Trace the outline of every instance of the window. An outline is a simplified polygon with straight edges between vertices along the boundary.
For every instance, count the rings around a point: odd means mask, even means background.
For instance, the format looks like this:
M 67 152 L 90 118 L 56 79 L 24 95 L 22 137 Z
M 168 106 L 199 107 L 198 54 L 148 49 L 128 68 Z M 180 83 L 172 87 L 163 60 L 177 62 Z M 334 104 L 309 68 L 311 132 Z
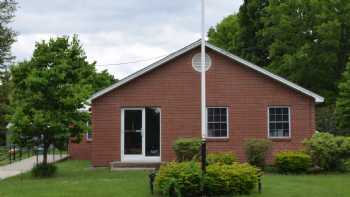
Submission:
M 92 141 L 92 129 L 90 128 L 91 129 L 87 132 L 86 133 L 86 140 L 88 141 Z M 90 120 L 86 123 L 89 128 L 91 124 L 91 120 Z
M 207 128 L 208 134 L 207 132 L 207 137 L 228 137 L 228 112 L 227 108 L 223 107 L 211 107 L 207 109 Z
M 288 107 L 269 107 L 268 110 L 268 116 L 269 124 L 268 126 L 269 130 L 269 134 L 268 134 L 270 138 L 286 138 L 290 137 L 290 108 Z
M 92 139 L 92 131 L 90 131 L 86 133 L 86 139 L 87 141 L 91 141 Z

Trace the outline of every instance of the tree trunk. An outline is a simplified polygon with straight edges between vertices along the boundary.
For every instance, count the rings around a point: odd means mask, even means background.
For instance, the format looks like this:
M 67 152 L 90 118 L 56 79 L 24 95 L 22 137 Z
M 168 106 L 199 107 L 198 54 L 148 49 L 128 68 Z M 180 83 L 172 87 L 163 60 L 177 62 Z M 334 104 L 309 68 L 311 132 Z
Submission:
M 45 164 L 47 164 L 47 158 L 49 146 L 49 143 L 44 143 L 43 152 L 43 159 L 42 163 Z

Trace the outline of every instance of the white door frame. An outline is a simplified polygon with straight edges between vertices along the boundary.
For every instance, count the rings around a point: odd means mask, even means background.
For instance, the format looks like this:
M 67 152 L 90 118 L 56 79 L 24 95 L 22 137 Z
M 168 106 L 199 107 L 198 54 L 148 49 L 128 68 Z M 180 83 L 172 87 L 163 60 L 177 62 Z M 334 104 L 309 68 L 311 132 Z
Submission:
M 121 108 L 121 129 L 120 127 L 121 133 L 121 150 L 120 154 L 121 156 L 121 161 L 124 162 L 160 162 L 161 160 L 159 155 L 159 157 L 151 156 L 147 156 L 145 155 L 146 139 L 145 131 L 146 127 L 146 119 L 145 108 L 139 108 L 141 107 L 135 108 L 131 107 Z M 125 114 L 125 110 L 138 110 L 142 111 L 142 128 L 141 132 L 142 138 L 142 153 L 138 155 L 128 155 L 124 154 L 124 139 L 125 141 L 124 134 L 124 129 L 125 131 L 124 124 Z M 161 150 L 161 135 L 160 137 L 160 152 Z M 161 112 L 160 114 L 160 128 L 161 126 Z M 161 127 L 160 129 L 160 136 L 161 134 Z

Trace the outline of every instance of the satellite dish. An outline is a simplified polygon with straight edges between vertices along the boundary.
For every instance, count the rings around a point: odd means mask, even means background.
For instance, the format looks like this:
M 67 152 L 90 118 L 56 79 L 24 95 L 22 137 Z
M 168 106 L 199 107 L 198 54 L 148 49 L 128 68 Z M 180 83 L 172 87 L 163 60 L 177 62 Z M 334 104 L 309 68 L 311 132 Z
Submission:
M 198 53 L 194 55 L 192 59 L 192 66 L 197 72 L 201 72 L 201 53 Z M 210 57 L 206 52 L 205 57 L 205 71 L 208 71 L 212 64 L 212 62 Z

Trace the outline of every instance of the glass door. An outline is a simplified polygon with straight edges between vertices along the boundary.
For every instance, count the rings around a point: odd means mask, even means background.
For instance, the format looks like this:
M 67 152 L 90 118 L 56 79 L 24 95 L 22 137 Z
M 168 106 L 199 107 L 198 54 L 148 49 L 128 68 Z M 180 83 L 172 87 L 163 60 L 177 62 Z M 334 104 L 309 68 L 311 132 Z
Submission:
M 122 109 L 121 113 L 121 160 L 128 162 L 160 162 L 160 145 L 161 113 L 160 108 L 148 108 L 128 108 Z
M 123 152 L 124 158 L 135 159 L 141 159 L 141 158 L 144 154 L 144 127 L 145 129 L 144 118 L 145 116 L 144 109 L 140 109 L 134 108 L 132 109 L 124 109 L 123 111 L 122 118 L 123 116 L 122 121 L 123 147 Z

